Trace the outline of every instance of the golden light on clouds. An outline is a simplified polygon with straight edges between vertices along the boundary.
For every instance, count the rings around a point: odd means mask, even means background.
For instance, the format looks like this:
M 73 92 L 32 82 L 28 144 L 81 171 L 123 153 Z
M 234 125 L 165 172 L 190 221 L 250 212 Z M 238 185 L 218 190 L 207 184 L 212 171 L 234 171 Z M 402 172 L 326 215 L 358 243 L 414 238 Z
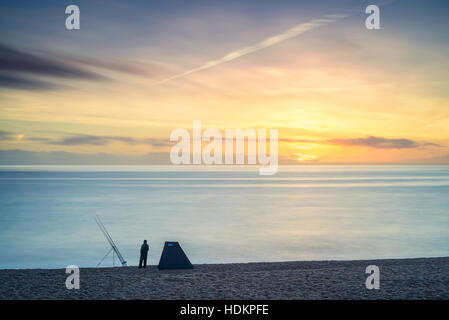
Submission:
M 227 128 L 278 128 L 280 133 L 279 156 L 288 163 L 440 163 L 448 160 L 449 132 L 449 76 L 447 72 L 448 50 L 439 42 L 431 43 L 431 49 L 404 37 L 380 30 L 368 32 L 351 18 L 335 17 L 329 21 L 310 25 L 311 18 L 281 17 L 271 20 L 274 25 L 234 18 L 233 30 L 242 30 L 228 35 L 224 27 L 218 38 L 208 35 L 206 26 L 227 20 L 206 17 L 202 20 L 177 19 L 166 22 L 166 29 L 184 27 L 193 36 L 181 46 L 164 33 L 168 40 L 156 46 L 150 38 L 121 53 L 121 57 L 112 59 L 109 52 L 100 48 L 86 48 L 84 55 L 65 55 L 68 63 L 62 65 L 80 76 L 75 79 L 51 79 L 51 74 L 41 78 L 52 83 L 50 89 L 19 90 L 4 90 L 0 96 L 1 148 L 39 152 L 61 151 L 77 153 L 133 155 L 169 152 L 169 146 L 154 141 L 168 140 L 171 131 L 177 128 L 191 129 L 192 121 L 200 119 L 205 127 L 223 130 Z M 368 137 L 390 140 L 392 145 L 372 144 Z M 66 143 L 65 138 L 87 136 L 92 138 Z M 336 141 L 351 141 L 355 143 L 336 143 Z

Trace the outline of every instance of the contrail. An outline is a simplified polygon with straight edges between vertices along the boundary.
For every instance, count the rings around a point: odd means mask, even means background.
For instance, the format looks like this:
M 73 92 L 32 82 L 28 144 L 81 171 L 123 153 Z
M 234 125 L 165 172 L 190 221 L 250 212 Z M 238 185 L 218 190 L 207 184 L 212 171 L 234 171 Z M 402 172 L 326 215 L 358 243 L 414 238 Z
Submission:
M 320 19 L 315 19 L 305 23 L 299 24 L 287 30 L 282 33 L 268 38 L 254 45 L 243 48 L 229 53 L 223 57 L 217 60 L 212 60 L 207 62 L 201 66 L 189 70 L 179 74 L 177 74 L 163 80 L 156 82 L 155 85 L 160 84 L 195 73 L 199 71 L 205 70 L 236 59 L 274 45 L 286 40 L 293 38 L 305 32 L 349 16 L 345 14 L 334 14 L 332 15 L 328 15 Z

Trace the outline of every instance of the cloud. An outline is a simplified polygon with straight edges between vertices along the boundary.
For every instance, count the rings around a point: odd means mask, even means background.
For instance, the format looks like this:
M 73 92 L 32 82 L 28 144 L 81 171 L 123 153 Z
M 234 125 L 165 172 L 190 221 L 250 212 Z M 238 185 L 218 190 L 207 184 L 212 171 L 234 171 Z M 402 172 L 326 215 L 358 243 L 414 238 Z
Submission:
M 40 142 L 47 142 L 51 141 L 51 139 L 44 137 L 25 137 L 25 140 L 29 141 Z
M 279 139 L 280 142 L 284 142 L 291 143 L 289 142 L 304 143 L 327 144 L 346 146 L 360 146 L 373 148 L 380 149 L 403 149 L 412 148 L 435 147 L 445 147 L 435 143 L 424 141 L 417 141 L 409 139 L 403 138 L 396 139 L 379 137 L 373 136 L 362 138 L 339 139 L 321 140 L 299 139 Z
M 33 142 L 40 142 L 55 145 L 67 146 L 86 145 L 103 146 L 115 142 L 120 142 L 129 145 L 134 145 L 138 144 L 145 145 L 150 145 L 156 147 L 165 147 L 174 144 L 169 139 L 149 138 L 144 138 L 140 139 L 124 136 L 101 136 L 80 134 L 76 134 L 56 139 L 52 139 L 47 137 L 29 136 L 6 131 L 0 131 L 0 141 L 10 141 L 17 140 L 17 136 L 21 136 L 21 140 Z
M 78 79 L 94 81 L 110 80 L 109 76 L 107 77 L 101 74 L 102 71 L 108 71 L 124 73 L 139 76 L 149 76 L 159 78 L 166 76 L 173 68 L 167 64 L 161 63 L 154 61 L 141 63 L 133 61 L 123 61 L 115 59 L 100 57 L 89 57 L 70 54 L 64 54 L 46 53 L 44 57 L 24 52 L 0 43 L 0 87 L 6 88 L 30 90 L 37 90 L 58 89 L 62 85 L 53 83 L 41 78 L 72 79 Z
M 37 90 L 50 89 L 54 89 L 61 86 L 56 85 L 43 81 L 38 80 L 31 78 L 18 77 L 6 74 L 0 74 L 0 87 L 15 89 Z
M 361 138 L 333 139 L 324 140 L 302 139 L 279 138 L 278 142 L 295 143 L 302 143 L 325 144 L 344 146 L 357 146 L 368 147 L 378 149 L 399 149 L 422 148 L 430 147 L 441 148 L 445 146 L 436 143 L 425 141 L 419 141 L 403 138 L 388 138 L 372 136 Z M 32 137 L 24 136 L 22 140 L 37 142 L 41 142 L 53 145 L 69 146 L 84 145 L 104 146 L 114 142 L 118 142 L 130 145 L 150 145 L 157 148 L 170 146 L 174 144 L 167 139 L 153 138 L 136 138 L 125 136 L 107 136 L 79 134 L 75 134 L 57 139 L 52 139 L 45 137 Z M 16 140 L 19 134 L 5 131 L 0 131 L 0 141 Z
M 0 131 L 0 141 L 19 141 L 23 139 L 24 137 L 24 135 L 19 133 L 20 134 L 15 134 L 11 132 L 5 131 Z
M 328 140 L 328 142 L 335 144 L 347 146 L 364 146 L 373 148 L 384 149 L 395 149 L 414 148 L 431 146 L 434 147 L 442 147 L 439 145 L 434 143 L 426 142 L 420 142 L 408 139 L 396 139 L 386 138 L 380 137 L 370 136 L 366 138 L 344 139 L 336 139 Z
M 2 44 L 0 44 L 0 71 L 47 76 L 67 78 L 94 79 L 92 80 L 105 79 L 102 76 L 85 70 L 69 63 L 40 57 L 19 51 Z
M 124 143 L 130 145 L 142 144 L 151 145 L 155 147 L 162 147 L 170 145 L 169 139 L 162 139 L 152 138 L 138 139 L 130 137 L 122 136 L 105 136 L 83 135 L 75 135 L 73 136 L 65 137 L 59 140 L 48 141 L 49 144 L 58 145 L 70 146 L 77 145 L 96 145 L 101 146 L 109 144 L 109 143 L 118 142 Z
M 38 152 L 15 149 L 13 150 L 0 150 L 0 165 L 166 165 L 171 164 L 169 154 L 168 152 L 151 152 L 144 155 L 125 155 L 105 153 L 93 153 L 95 154 L 63 152 L 61 151 L 53 152 Z
M 149 76 L 160 77 L 164 75 L 166 76 L 169 71 L 170 67 L 166 64 L 161 63 L 154 61 L 149 62 L 147 61 L 143 63 L 142 62 L 128 61 L 121 61 L 116 59 L 106 58 L 97 58 L 82 56 L 75 55 L 71 54 L 72 55 L 59 55 L 57 56 L 74 63 L 77 63 L 92 67 L 110 71 L 125 73 L 133 75 L 144 76 Z
M 13 139 L 14 138 L 12 133 L 5 131 L 0 131 L 0 141 L 8 141 Z
M 173 144 L 169 139 L 160 139 L 152 138 L 148 138 L 141 141 L 144 142 L 142 143 L 151 145 L 155 147 L 164 147 L 169 146 Z
M 153 138 L 136 138 L 125 136 L 106 136 L 98 135 L 76 134 L 71 135 L 57 139 L 52 139 L 47 137 L 25 136 L 21 134 L 5 131 L 0 131 L 0 141 L 8 141 L 17 140 L 17 136 L 22 136 L 21 140 L 46 143 L 54 145 L 68 146 L 83 145 L 90 145 L 103 146 L 111 143 L 118 142 L 130 145 L 150 145 L 156 147 L 166 147 L 174 144 L 169 139 Z M 279 138 L 278 142 L 295 143 L 301 143 L 326 144 L 344 146 L 357 146 L 368 147 L 378 149 L 399 149 L 422 148 L 430 147 L 441 148 L 446 147 L 436 143 L 425 141 L 419 141 L 403 138 L 388 138 L 372 136 L 361 138 L 333 139 L 324 140 L 304 139 Z
M 49 142 L 50 144 L 59 145 L 69 146 L 76 145 L 105 145 L 115 141 L 124 142 L 130 144 L 135 144 L 135 139 L 127 137 L 109 136 L 103 136 L 81 135 L 77 135 L 75 136 L 71 136 L 63 138 L 59 140 Z
M 24 134 L 20 133 L 15 133 L 7 131 L 0 131 L 0 141 L 5 141 L 9 142 L 18 141 L 22 141 L 43 142 L 49 142 L 52 140 L 51 139 L 44 137 L 26 137 Z
M 347 15 L 341 14 L 334 14 L 332 15 L 328 15 L 323 19 L 315 19 L 305 23 L 299 24 L 287 30 L 280 34 L 267 38 L 256 44 L 233 51 L 229 53 L 217 60 L 208 61 L 203 65 L 165 79 L 158 82 L 155 84 L 162 84 L 172 80 L 186 76 L 196 72 L 211 68 L 236 59 L 274 45 L 286 40 L 293 38 L 305 32 L 330 23 L 342 18 L 347 17 Z

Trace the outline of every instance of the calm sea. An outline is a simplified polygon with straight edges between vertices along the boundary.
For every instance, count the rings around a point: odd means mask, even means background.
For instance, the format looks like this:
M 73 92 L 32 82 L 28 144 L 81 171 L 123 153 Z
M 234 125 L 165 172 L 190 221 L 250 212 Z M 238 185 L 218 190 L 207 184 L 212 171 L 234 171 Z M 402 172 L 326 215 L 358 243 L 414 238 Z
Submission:
M 81 267 L 95 266 L 110 248 L 95 222 L 95 215 L 99 215 L 126 260 L 132 265 L 137 265 L 140 245 L 144 238 L 150 243 L 150 264 L 158 263 L 164 241 L 178 241 L 193 263 L 389 258 L 449 256 L 449 166 L 316 166 L 284 167 L 274 176 L 259 176 L 256 169 L 201 168 L 197 169 L 166 167 L 72 167 L 40 166 L 12 167 L 2 166 L 0 170 L 0 268 L 43 268 L 64 267 L 72 263 Z M 104 260 L 102 266 L 113 266 L 112 254 Z

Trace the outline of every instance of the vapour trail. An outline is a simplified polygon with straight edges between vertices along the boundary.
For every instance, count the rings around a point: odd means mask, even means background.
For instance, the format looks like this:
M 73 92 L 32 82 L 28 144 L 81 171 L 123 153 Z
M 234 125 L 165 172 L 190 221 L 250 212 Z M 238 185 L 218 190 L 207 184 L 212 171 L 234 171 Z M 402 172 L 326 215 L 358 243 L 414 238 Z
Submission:
M 211 68 L 236 59 L 274 45 L 286 40 L 296 37 L 303 33 L 321 26 L 326 25 L 348 16 L 345 14 L 333 14 L 324 16 L 324 18 L 316 19 L 295 26 L 277 35 L 267 38 L 256 44 L 233 51 L 219 59 L 209 61 L 202 65 L 179 74 L 177 74 L 163 80 L 157 82 L 154 84 L 162 84 L 172 80 L 186 76 L 203 70 Z

